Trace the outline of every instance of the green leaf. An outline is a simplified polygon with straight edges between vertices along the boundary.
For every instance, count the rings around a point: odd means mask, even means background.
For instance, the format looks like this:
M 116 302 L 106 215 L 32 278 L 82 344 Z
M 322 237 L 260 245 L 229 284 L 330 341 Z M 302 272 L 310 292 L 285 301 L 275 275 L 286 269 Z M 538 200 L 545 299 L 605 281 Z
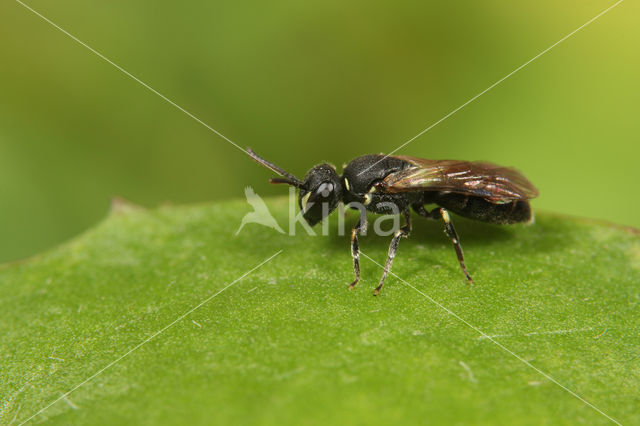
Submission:
M 251 223 L 235 236 L 241 217 L 251 209 L 244 201 L 144 210 L 121 204 L 104 222 L 73 241 L 44 255 L 0 268 L 0 424 L 48 421 L 53 424 L 407 424 L 608 424 L 611 418 L 626 424 L 640 424 L 640 343 L 639 328 L 640 238 L 633 230 L 540 212 L 533 226 L 498 227 L 454 218 L 476 286 L 468 288 L 440 222 L 415 219 L 413 235 L 401 242 L 393 270 L 403 281 L 391 275 L 378 298 L 371 294 L 381 275 L 380 266 L 362 257 L 363 280 L 353 292 L 346 289 L 353 276 L 348 236 L 338 236 L 335 214 L 329 236 L 308 236 L 300 227 L 294 237 Z M 363 252 L 379 263 L 385 262 L 389 238 L 371 234 L 360 239 Z M 266 200 L 283 229 L 287 229 L 288 202 L 284 197 Z M 278 255 L 249 274 L 244 274 L 281 250 Z M 347 227 L 354 224 L 355 216 L 347 215 Z

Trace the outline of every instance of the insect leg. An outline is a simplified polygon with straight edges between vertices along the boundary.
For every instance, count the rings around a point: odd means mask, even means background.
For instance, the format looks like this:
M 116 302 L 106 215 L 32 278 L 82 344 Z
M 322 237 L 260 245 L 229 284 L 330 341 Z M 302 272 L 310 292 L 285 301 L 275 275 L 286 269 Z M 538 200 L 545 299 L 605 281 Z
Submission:
M 437 208 L 429 212 L 420 204 L 419 206 L 414 206 L 415 211 L 422 216 L 434 219 L 443 219 L 445 226 L 445 232 L 452 242 L 454 246 L 460 266 L 467 279 L 469 285 L 473 285 L 473 281 L 467 270 L 465 265 L 463 253 L 457 233 L 454 228 L 447 210 L 443 208 Z
M 391 269 L 392 263 L 395 256 L 399 244 L 400 238 L 408 236 L 411 230 L 411 224 L 410 211 L 406 210 L 403 214 L 405 218 L 405 225 L 395 232 L 389 247 L 388 257 L 385 266 L 381 279 L 379 284 L 374 291 L 374 295 L 378 295 L 382 287 L 387 276 Z
M 352 231 L 351 238 L 351 252 L 353 260 L 355 279 L 349 286 L 349 289 L 352 290 L 360 280 L 360 276 L 359 255 L 360 253 L 358 239 L 357 237 L 358 233 L 363 233 L 367 230 L 367 225 L 366 213 L 362 213 L 361 217 L 356 225 Z

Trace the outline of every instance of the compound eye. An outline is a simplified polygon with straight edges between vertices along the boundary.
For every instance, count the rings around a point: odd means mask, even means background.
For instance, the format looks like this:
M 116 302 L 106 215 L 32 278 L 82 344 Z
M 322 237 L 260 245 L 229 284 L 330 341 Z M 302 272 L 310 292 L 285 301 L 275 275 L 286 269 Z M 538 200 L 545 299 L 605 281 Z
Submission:
M 330 194 L 334 191 L 334 187 L 333 183 L 329 182 L 325 182 L 320 185 L 316 191 L 316 193 L 324 198 L 328 198 Z

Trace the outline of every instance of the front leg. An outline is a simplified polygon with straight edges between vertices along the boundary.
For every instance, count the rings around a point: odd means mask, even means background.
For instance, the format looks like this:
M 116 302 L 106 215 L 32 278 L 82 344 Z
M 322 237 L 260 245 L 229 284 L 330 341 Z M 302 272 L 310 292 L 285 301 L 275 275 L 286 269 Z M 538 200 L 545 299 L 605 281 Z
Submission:
M 359 256 L 360 252 L 357 234 L 361 233 L 365 233 L 368 225 L 365 211 L 364 213 L 363 211 L 360 218 L 358 222 L 352 231 L 351 238 L 351 252 L 353 260 L 355 279 L 349 286 L 349 289 L 352 290 L 360 280 L 360 273 Z
M 405 219 L 405 225 L 399 229 L 395 232 L 390 244 L 388 254 L 388 258 L 386 262 L 382 277 L 378 286 L 374 291 L 373 295 L 378 295 L 382 287 L 387 276 L 391 269 L 392 263 L 396 253 L 399 243 L 401 237 L 407 237 L 411 230 L 411 221 L 410 212 L 408 209 L 403 212 Z

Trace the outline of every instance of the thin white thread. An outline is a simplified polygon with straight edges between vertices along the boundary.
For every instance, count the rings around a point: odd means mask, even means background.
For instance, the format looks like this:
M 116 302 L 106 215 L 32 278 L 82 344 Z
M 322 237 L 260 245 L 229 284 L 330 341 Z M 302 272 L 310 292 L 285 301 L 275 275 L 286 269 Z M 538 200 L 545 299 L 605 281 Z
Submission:
M 127 71 L 123 68 L 112 61 L 105 56 L 47 18 L 20 0 L 14 0 L 18 3 L 72 39 L 105 61 L 113 66 L 124 74 L 132 79 L 176 108 L 234 146 L 249 156 L 248 152 L 230 139 L 209 125 L 204 122 L 188 111 L 173 101 Z
M 121 356 L 104 367 L 59 397 L 19 424 L 21 426 L 28 422 L 35 417 L 45 411 L 60 400 L 64 399 L 70 394 L 99 375 L 103 372 L 129 355 L 181 320 L 223 292 L 242 279 L 268 262 L 281 253 L 284 250 L 280 250 L 253 268 L 246 272 L 241 276 L 233 281 L 229 284 L 200 303 L 182 315 L 172 322 L 153 334 Z
M 474 326 L 457 314 L 435 300 L 392 272 L 393 271 L 388 272 L 406 285 L 414 290 L 426 298 L 431 302 L 478 333 L 484 338 L 489 340 L 505 351 L 561 388 L 614 423 L 621 425 L 618 421 L 609 416 L 597 407 L 573 391 L 564 386 L 551 376 L 533 365 L 497 341 L 492 337 L 488 335 L 478 328 Z M 372 262 L 383 269 L 385 268 L 373 259 L 361 251 L 360 253 Z
M 534 61 L 582 29 L 587 26 L 624 1 L 625 0 L 620 0 L 603 11 L 570 33 L 523 64 L 496 82 L 455 109 L 447 114 L 443 117 L 389 153 L 372 165 L 362 171 L 357 175 L 360 175 L 388 157 L 398 151 L 442 122 L 484 94 Z

